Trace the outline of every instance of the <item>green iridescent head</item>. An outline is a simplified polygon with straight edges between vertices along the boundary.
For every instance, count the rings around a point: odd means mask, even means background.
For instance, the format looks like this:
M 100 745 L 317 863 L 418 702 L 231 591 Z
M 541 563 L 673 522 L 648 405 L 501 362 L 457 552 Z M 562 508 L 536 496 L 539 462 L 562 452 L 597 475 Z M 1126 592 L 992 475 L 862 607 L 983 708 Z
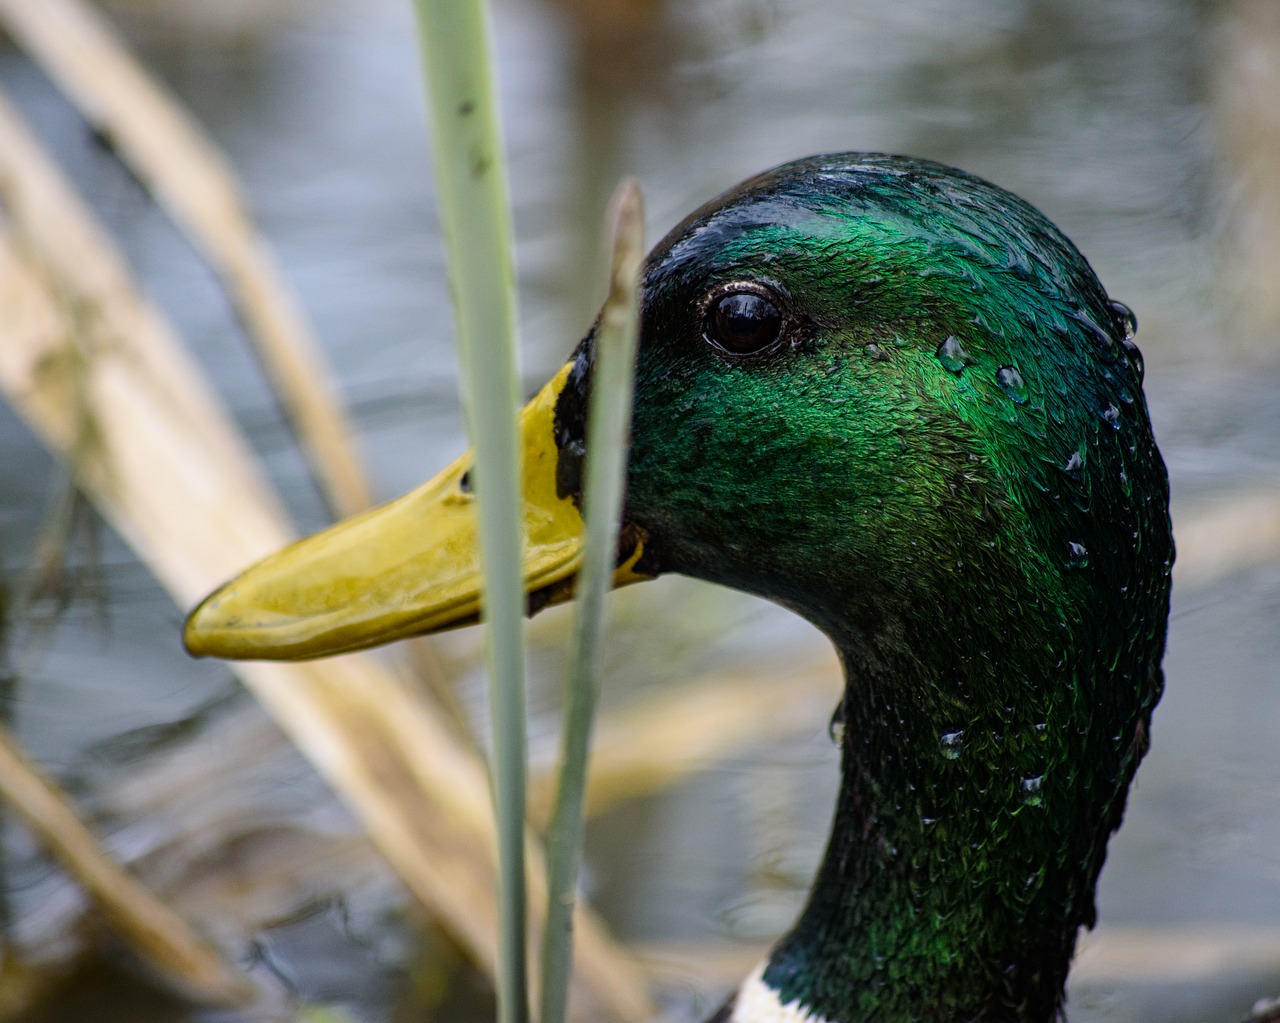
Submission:
M 773 957 L 763 979 L 825 1019 L 858 1019 L 895 1007 L 916 1019 L 931 1004 L 940 1018 L 1047 1018 L 1057 1008 L 1078 926 L 1093 923 L 1093 890 L 1159 695 L 1172 554 L 1166 473 L 1151 433 L 1130 312 L 1111 301 L 1077 249 L 1035 208 L 989 183 L 939 164 L 875 154 L 837 154 L 794 162 L 750 180 L 689 216 L 654 249 L 647 266 L 625 520 L 646 537 L 639 572 L 679 571 L 763 595 L 799 611 L 834 638 L 846 667 L 844 784 L 830 848 L 807 912 Z M 586 339 L 556 411 L 562 490 L 574 489 L 593 342 Z
M 1031 206 L 989 183 L 942 165 L 874 154 L 839 154 L 798 161 L 752 179 L 689 216 L 653 250 L 647 268 L 627 518 L 650 533 L 649 567 L 707 577 L 779 599 L 837 635 L 850 624 L 845 601 L 920 599 L 959 587 L 991 560 L 1025 559 L 1069 589 L 1116 559 L 1132 561 L 1123 519 L 1168 546 L 1166 517 L 1145 521 L 1150 498 L 1166 486 L 1141 395 L 1141 364 L 1126 335 L 1126 311 L 1110 302 L 1088 265 L 1069 241 Z M 582 407 L 569 388 L 561 404 L 562 449 L 572 449 Z M 1092 511 L 1103 504 L 1117 528 L 1099 531 Z M 579 387 L 592 354 L 590 338 L 580 353 Z

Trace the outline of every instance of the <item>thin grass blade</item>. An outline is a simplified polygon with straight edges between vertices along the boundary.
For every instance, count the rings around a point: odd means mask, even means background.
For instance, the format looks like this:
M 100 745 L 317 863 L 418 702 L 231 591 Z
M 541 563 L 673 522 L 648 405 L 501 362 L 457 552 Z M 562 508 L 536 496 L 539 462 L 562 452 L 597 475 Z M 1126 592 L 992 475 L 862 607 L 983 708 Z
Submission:
M 548 835 L 547 862 L 549 896 L 542 951 L 540 1023 L 563 1023 L 566 1015 L 568 986 L 572 960 L 572 921 L 581 849 L 589 742 L 600 685 L 600 652 L 604 621 L 604 601 L 615 566 L 631 410 L 635 355 L 639 326 L 639 277 L 644 251 L 643 202 L 637 183 L 625 182 L 613 203 L 613 237 L 610 287 L 597 332 L 588 420 L 588 443 L 583 501 L 586 526 L 584 558 L 577 585 L 578 604 L 568 687 L 559 785 Z
M 479 508 L 484 615 L 487 622 L 493 750 L 493 784 L 498 826 L 498 889 L 501 907 L 498 998 L 500 1023 L 524 1023 L 527 1017 L 525 856 L 526 770 L 521 512 L 520 472 L 516 417 L 519 398 L 513 253 L 507 185 L 490 56 L 488 16 L 482 0 L 416 0 L 433 136 L 438 195 L 449 260 L 457 326 L 462 399 L 475 456 L 473 479 Z

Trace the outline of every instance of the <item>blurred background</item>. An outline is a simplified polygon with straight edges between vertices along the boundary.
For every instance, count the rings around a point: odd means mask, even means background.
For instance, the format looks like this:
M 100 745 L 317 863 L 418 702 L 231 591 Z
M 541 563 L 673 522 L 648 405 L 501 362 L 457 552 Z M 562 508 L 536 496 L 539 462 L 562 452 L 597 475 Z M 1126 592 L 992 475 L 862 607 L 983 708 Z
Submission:
M 1174 482 L 1175 520 L 1280 493 L 1280 5 L 1259 0 L 497 0 L 494 16 L 515 213 L 527 392 L 551 375 L 586 329 L 603 294 L 602 210 L 621 174 L 643 182 L 653 240 L 696 205 L 768 165 L 815 152 L 866 148 L 919 155 L 964 167 L 1028 198 L 1078 243 L 1111 293 L 1136 310 L 1153 420 Z M 12 411 L 0 404 L 0 608 L 5 608 L 5 710 L 26 748 L 78 798 L 109 848 L 198 917 L 248 967 L 282 994 L 270 1016 L 193 1009 L 147 981 L 84 911 L 81 895 L 18 824 L 6 819 L 0 876 L 10 964 L 30 995 L 12 999 L 12 1020 L 160 1023 L 288 1018 L 289 1005 L 336 1005 L 358 1020 L 486 1020 L 492 1011 L 485 980 L 410 902 L 346 813 L 219 664 L 188 660 L 178 643 L 182 614 L 125 547 L 69 489 L 66 476 Z M 448 301 L 409 0 L 114 0 L 102 9 L 225 151 L 339 375 L 378 497 L 405 492 L 463 449 Z M 1083 958 L 1069 995 L 1073 1023 L 1237 1020 L 1280 983 L 1280 562 L 1261 549 L 1242 570 L 1179 581 L 1170 630 L 1166 693 L 1123 829 L 1113 842 L 1098 901 L 1103 928 L 1132 938 L 1104 962 Z M 590 824 L 586 890 L 618 936 L 666 962 L 663 1009 L 674 1019 L 698 1019 L 798 909 L 824 841 L 838 773 L 828 726 L 838 680 L 823 638 L 784 611 L 734 593 L 672 577 L 615 595 L 605 706 L 620 708 L 726 671 L 794 684 L 797 715 L 785 732 L 745 742 L 665 790 L 621 801 Z M 327 514 L 211 271 L 79 115 L 19 49 L 0 43 L 0 81 L 120 242 L 145 289 L 174 320 L 257 448 L 304 531 L 324 525 Z M 551 760 L 568 614 L 557 608 L 533 620 L 533 755 Z M 469 629 L 434 644 L 464 715 L 480 720 L 479 634 Z

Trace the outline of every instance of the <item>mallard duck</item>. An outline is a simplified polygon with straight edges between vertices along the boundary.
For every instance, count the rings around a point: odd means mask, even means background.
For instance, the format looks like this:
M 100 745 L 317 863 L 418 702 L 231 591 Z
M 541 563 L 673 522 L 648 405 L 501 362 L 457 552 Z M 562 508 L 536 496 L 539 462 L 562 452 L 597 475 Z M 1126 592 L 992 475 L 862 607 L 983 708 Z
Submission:
M 893 1020 L 1051 1021 L 1059 1012 L 1078 931 L 1095 923 L 1094 890 L 1160 693 L 1173 551 L 1166 471 L 1152 435 L 1131 313 L 1108 296 L 1074 245 L 1029 204 L 978 177 L 925 160 L 847 152 L 801 159 L 752 178 L 689 215 L 647 259 L 618 583 L 679 571 L 772 599 L 810 620 L 836 644 L 847 676 L 842 703 L 842 782 L 827 849 L 800 920 L 713 1018 L 740 1023 Z M 475 530 L 466 456 L 416 492 L 273 555 L 209 597 L 188 619 L 185 640 L 192 653 L 243 658 L 304 658 L 348 650 L 470 621 L 477 613 Z M 590 333 L 563 369 L 522 411 L 530 602 L 533 609 L 568 595 L 581 551 L 579 492 L 594 344 Z

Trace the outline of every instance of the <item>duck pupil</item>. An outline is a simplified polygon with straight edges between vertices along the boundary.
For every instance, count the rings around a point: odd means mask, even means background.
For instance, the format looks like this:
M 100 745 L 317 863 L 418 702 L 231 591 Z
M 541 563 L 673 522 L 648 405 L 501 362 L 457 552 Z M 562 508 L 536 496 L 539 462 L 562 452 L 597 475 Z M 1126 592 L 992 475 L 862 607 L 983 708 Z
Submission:
M 726 295 L 717 302 L 712 312 L 709 325 L 711 340 L 727 351 L 738 354 L 746 354 L 759 351 L 776 340 L 782 329 L 782 316 L 780 310 L 766 298 L 752 292 L 738 292 Z

